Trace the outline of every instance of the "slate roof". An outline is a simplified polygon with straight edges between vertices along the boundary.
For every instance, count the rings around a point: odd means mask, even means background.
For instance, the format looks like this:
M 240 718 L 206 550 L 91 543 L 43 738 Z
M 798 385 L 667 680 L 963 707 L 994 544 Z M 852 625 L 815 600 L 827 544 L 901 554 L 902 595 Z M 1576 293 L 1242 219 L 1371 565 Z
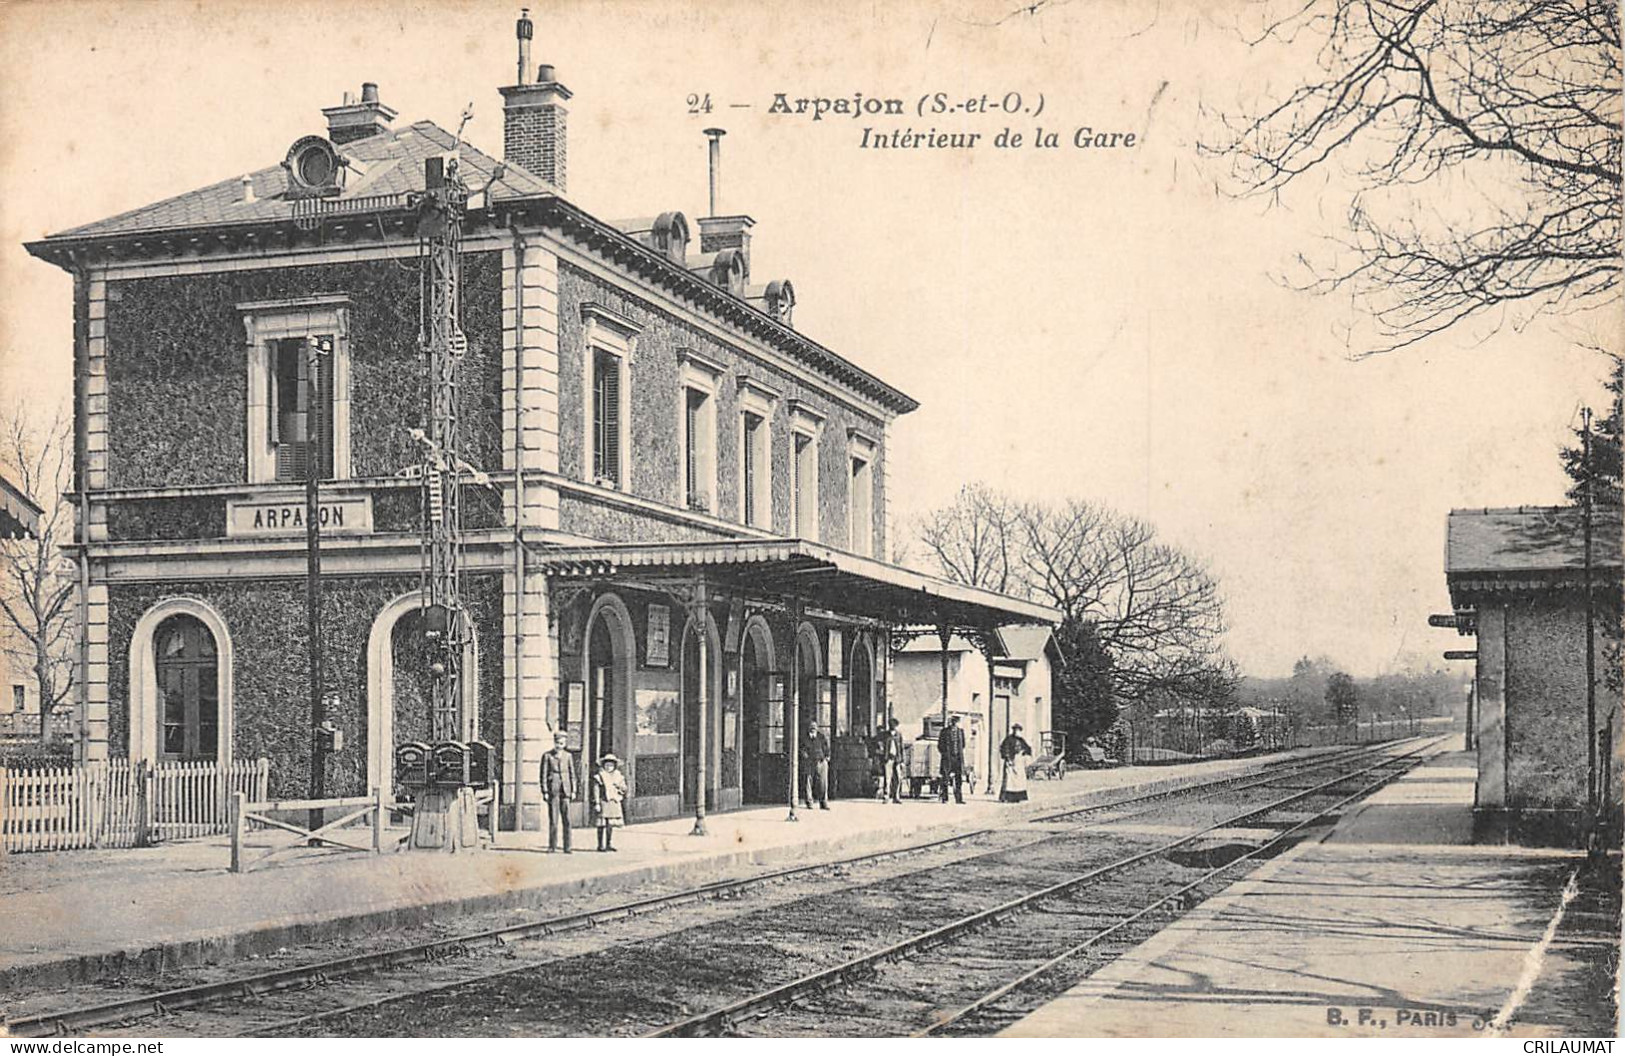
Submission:
M 1452 510 L 1447 520 L 1446 575 L 1560 573 L 1582 570 L 1584 563 L 1583 514 L 1577 507 L 1520 507 Z M 1621 525 L 1617 515 L 1598 514 L 1593 521 L 1592 567 L 1619 569 L 1621 565 Z
M 286 197 L 289 176 L 280 163 L 249 173 L 255 200 L 244 201 L 241 175 L 95 222 L 52 234 L 47 239 L 74 239 L 291 219 L 294 214 L 294 200 Z M 356 169 L 345 173 L 345 186 L 336 201 L 399 196 L 424 189 L 424 159 L 453 150 L 457 137 L 430 121 L 421 121 L 336 147 L 338 153 L 356 163 Z M 505 177 L 490 188 L 493 201 L 557 194 L 555 187 L 514 163 L 507 163 Z M 483 188 L 500 162 L 464 141 L 459 151 L 463 180 L 471 189 Z
M 1014 625 L 1001 628 L 1000 636 L 1005 644 L 1005 657 L 1014 660 L 1036 660 L 1043 656 L 1053 641 L 1053 632 L 1050 627 L 1043 625 Z

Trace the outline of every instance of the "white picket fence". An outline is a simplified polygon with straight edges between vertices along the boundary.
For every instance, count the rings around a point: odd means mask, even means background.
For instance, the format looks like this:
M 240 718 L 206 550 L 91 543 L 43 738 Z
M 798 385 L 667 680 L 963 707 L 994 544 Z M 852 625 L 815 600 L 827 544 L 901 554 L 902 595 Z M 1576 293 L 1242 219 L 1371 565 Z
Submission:
M 143 846 L 156 841 L 227 833 L 230 829 L 229 802 L 237 791 L 256 801 L 268 797 L 269 762 L 263 758 L 221 766 L 213 762 L 140 763 L 118 760 L 72 766 L 23 769 L 0 768 L 0 852 L 22 852 L 107 847 Z

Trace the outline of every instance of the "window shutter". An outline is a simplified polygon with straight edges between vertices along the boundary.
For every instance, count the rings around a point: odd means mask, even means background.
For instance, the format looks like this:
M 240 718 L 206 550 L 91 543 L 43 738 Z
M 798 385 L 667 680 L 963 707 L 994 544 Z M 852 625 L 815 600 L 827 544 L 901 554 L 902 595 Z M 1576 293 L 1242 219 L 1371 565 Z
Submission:
M 614 482 L 617 486 L 622 483 L 620 469 L 621 464 L 620 449 L 621 414 L 619 384 L 619 364 L 614 357 L 600 356 L 599 367 L 603 377 L 603 419 L 600 431 L 601 444 L 603 455 L 599 475 Z

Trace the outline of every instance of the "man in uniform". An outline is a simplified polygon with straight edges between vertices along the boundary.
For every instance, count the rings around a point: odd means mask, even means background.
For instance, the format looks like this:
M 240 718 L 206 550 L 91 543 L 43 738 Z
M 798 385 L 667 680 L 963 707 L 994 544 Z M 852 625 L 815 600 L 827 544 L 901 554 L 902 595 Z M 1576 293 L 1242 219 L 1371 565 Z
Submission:
M 805 781 L 804 803 L 810 806 L 810 800 L 816 796 L 820 809 L 828 810 L 828 778 L 830 751 L 830 741 L 819 725 L 813 723 L 805 740 L 804 755 L 807 766 Z
M 949 722 L 939 736 L 938 745 L 942 786 L 940 796 L 941 802 L 947 803 L 949 785 L 952 784 L 955 803 L 964 804 L 962 789 L 964 770 L 965 735 L 959 724 L 959 715 L 949 715 Z
M 548 807 L 549 853 L 558 850 L 559 831 L 562 827 L 564 854 L 572 853 L 569 808 L 577 793 L 577 782 L 573 756 L 568 749 L 566 735 L 561 732 L 556 736 L 554 748 L 543 755 L 540 766 L 541 788 Z
M 885 773 L 885 783 L 892 803 L 901 803 L 900 792 L 902 782 L 903 750 L 904 745 L 899 726 L 899 721 L 894 717 L 889 720 L 884 747 Z

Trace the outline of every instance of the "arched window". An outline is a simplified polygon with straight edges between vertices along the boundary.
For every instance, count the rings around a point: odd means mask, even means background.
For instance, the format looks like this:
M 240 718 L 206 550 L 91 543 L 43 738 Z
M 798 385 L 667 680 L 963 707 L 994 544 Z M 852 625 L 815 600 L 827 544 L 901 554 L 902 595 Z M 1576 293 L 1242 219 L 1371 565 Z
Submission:
M 160 753 L 163 760 L 214 760 L 217 754 L 219 721 L 218 679 L 216 644 L 210 631 L 196 618 L 188 615 L 176 615 L 163 620 L 154 636 L 155 662 L 160 728 Z

